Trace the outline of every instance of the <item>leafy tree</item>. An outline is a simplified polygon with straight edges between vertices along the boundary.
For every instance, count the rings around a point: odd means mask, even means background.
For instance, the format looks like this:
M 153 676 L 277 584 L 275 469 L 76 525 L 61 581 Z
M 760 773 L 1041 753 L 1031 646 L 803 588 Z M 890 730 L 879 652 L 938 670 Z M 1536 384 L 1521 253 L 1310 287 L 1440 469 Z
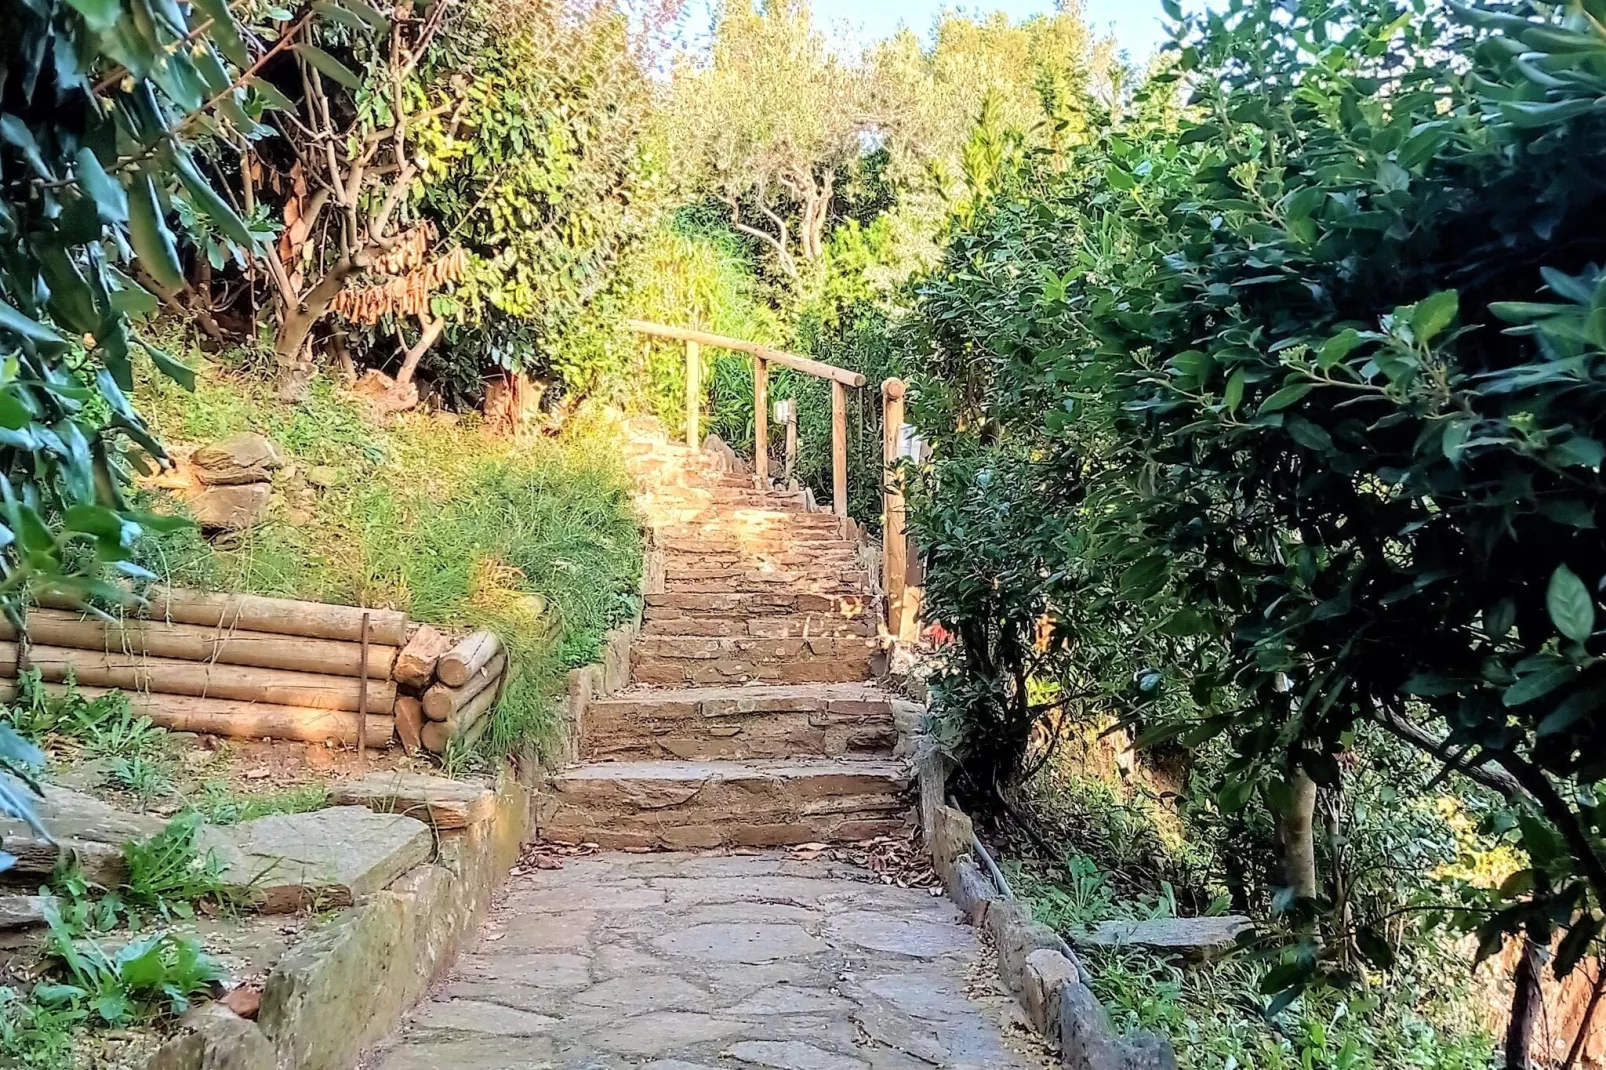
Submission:
M 812 23 L 806 0 L 767 0 L 756 10 L 749 0 L 738 0 L 723 7 L 708 68 L 682 72 L 676 79 L 668 149 L 683 180 L 694 189 L 706 189 L 728 209 L 731 228 L 762 245 L 786 276 L 797 276 L 801 264 L 820 260 L 838 183 L 864 150 L 870 125 L 863 69 L 835 55 Z
M 1230 814 L 1260 796 L 1283 820 L 1285 910 L 1307 920 L 1304 939 L 1266 982 L 1282 1004 L 1319 975 L 1342 980 L 1347 947 L 1383 968 L 1392 955 L 1381 917 L 1334 918 L 1335 889 L 1314 870 L 1315 802 L 1343 785 L 1345 761 L 1370 723 L 1508 800 L 1490 831 L 1513 838 L 1530 865 L 1497 890 L 1471 891 L 1452 913 L 1477 923 L 1485 955 L 1518 932 L 1542 946 L 1561 935 L 1553 968 L 1563 975 L 1599 945 L 1606 892 L 1606 813 L 1598 799 L 1606 744 L 1598 600 L 1604 581 L 1596 531 L 1606 509 L 1601 480 L 1606 234 L 1600 227 L 1606 131 L 1596 101 L 1606 37 L 1600 5 L 1492 5 L 1472 11 L 1359 0 L 1337 4 L 1236 1 L 1183 23 L 1179 64 L 1191 97 L 1179 132 L 1141 119 L 1058 161 L 1040 152 L 954 245 L 944 277 L 931 285 L 930 379 L 919 416 L 940 451 L 916 514 L 937 590 L 975 576 L 989 528 L 957 529 L 964 468 L 985 450 L 1014 480 L 1087 487 L 1081 505 L 1049 507 L 1008 524 L 1035 533 L 1009 567 L 1039 577 L 1052 648 L 1086 653 L 1109 690 L 1126 674 L 1139 685 L 1128 715 L 1151 739 L 1226 740 L 1233 749 L 1216 800 Z M 965 616 L 977 607 L 956 598 L 937 612 L 973 659 Z M 1103 639 L 1128 632 L 1125 651 Z
M 635 29 L 613 5 L 481 1 L 476 16 L 448 43 L 474 73 L 460 135 L 439 176 L 424 187 L 418 211 L 472 250 L 472 268 L 452 295 L 437 302 L 451 322 L 435 370 L 465 366 L 476 381 L 486 369 L 556 377 L 574 392 L 602 392 L 633 385 L 608 345 L 618 290 L 632 284 L 621 264 L 658 209 L 662 152 L 647 139 L 656 99 L 647 71 L 652 31 L 662 14 Z
M 137 575 L 130 550 L 143 529 L 168 523 L 132 510 L 121 494 L 129 443 L 158 462 L 166 457 L 130 403 L 134 353 L 143 350 L 162 373 L 188 384 L 190 371 L 139 336 L 134 319 L 157 304 L 145 286 L 167 295 L 184 283 L 169 213 L 175 211 L 247 248 L 255 241 L 242 216 L 216 192 L 192 138 L 206 130 L 237 133 L 252 126 L 263 102 L 253 77 L 260 56 L 283 50 L 291 38 L 267 48 L 247 39 L 228 6 L 215 0 L 190 5 L 162 0 L 23 0 L 0 11 L 0 30 L 8 39 L 0 104 L 0 512 L 0 606 L 11 616 L 32 588 L 51 583 L 90 593 L 105 562 Z M 0 726 L 0 768 L 25 781 L 42 757 L 7 726 Z M 0 811 L 31 819 L 27 797 L 0 776 Z
M 0 21 L 10 39 L 0 125 L 0 229 L 6 249 L 0 256 L 0 347 L 5 359 L 0 385 L 0 534 L 5 576 L 0 593 L 9 609 L 32 583 L 91 576 L 98 561 L 130 569 L 130 546 L 143 527 L 163 522 L 131 511 L 121 495 L 125 441 L 160 461 L 164 454 L 130 404 L 134 353 L 144 351 L 164 374 L 187 383 L 192 373 L 141 337 L 132 318 L 157 305 L 145 286 L 165 295 L 183 287 L 183 273 L 168 213 L 197 220 L 246 249 L 254 243 L 251 230 L 205 175 L 210 163 L 192 139 L 209 130 L 232 136 L 252 126 L 264 102 L 254 73 L 265 58 L 292 45 L 294 34 L 267 48 L 246 37 L 225 5 L 208 0 L 195 6 L 137 0 L 83 4 L 34 0 L 9 6 Z

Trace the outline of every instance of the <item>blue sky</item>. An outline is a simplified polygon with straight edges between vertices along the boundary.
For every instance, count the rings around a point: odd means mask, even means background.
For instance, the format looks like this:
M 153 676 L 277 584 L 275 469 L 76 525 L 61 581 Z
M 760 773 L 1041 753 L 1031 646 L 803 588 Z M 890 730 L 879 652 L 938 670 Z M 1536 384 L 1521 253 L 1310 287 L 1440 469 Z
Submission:
M 863 43 L 890 36 L 902 24 L 922 33 L 929 28 L 935 15 L 946 7 L 976 14 L 1001 10 L 1017 19 L 1054 10 L 1054 0 L 968 0 L 946 3 L 941 0 L 811 0 L 816 22 L 824 27 L 844 26 Z M 1084 0 L 1086 17 L 1095 30 L 1113 32 L 1133 61 L 1142 63 L 1159 45 L 1163 38 L 1159 0 Z M 687 28 L 708 26 L 712 0 L 691 0 L 687 14 Z
M 927 29 L 935 15 L 945 7 L 972 13 L 986 13 L 1002 9 L 1016 19 L 1053 10 L 1054 0 L 984 0 L 980 2 L 944 3 L 940 0 L 812 0 L 815 17 L 821 23 L 846 22 L 862 40 L 873 40 L 888 36 L 902 23 L 919 32 Z M 1087 20 L 1098 31 L 1113 31 L 1121 45 L 1136 62 L 1147 58 L 1162 40 L 1160 0 L 1084 0 Z

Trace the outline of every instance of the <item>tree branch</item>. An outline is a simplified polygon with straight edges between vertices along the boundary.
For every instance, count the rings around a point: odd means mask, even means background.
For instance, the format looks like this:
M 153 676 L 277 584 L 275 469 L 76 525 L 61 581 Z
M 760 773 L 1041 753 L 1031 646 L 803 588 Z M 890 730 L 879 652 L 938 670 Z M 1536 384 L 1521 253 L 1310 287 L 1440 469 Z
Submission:
M 1512 799 L 1523 797 L 1527 794 L 1517 778 L 1500 769 L 1488 767 L 1482 764 L 1463 764 L 1464 756 L 1455 756 L 1446 742 L 1411 722 L 1396 711 L 1380 704 L 1376 708 L 1379 715 L 1379 723 L 1397 737 L 1439 758 L 1449 768 L 1471 780 Z

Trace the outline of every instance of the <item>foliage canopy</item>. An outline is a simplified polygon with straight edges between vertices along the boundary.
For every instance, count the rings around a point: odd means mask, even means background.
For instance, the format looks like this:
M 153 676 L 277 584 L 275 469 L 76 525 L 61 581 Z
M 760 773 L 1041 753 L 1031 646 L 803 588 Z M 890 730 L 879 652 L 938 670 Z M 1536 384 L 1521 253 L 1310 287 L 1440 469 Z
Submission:
M 1286 819 L 1298 814 L 1303 782 L 1338 789 L 1362 724 L 1374 723 L 1509 800 L 1495 826 L 1525 850 L 1530 866 L 1457 914 L 1477 921 L 1486 954 L 1517 930 L 1544 944 L 1560 932 L 1559 974 L 1599 946 L 1606 887 L 1606 813 L 1596 787 L 1606 774 L 1598 599 L 1606 584 L 1598 549 L 1603 512 L 1601 394 L 1606 365 L 1606 233 L 1600 226 L 1606 139 L 1596 102 L 1606 38 L 1598 5 L 1455 8 L 1363 0 L 1338 4 L 1240 1 L 1182 22 L 1175 70 L 1154 77 L 1128 119 L 1062 160 L 1036 152 L 950 249 L 945 270 L 924 292 L 926 371 L 916 419 L 938 445 L 915 520 L 929 553 L 931 607 L 960 643 L 946 693 L 982 780 L 1011 776 L 1044 712 L 1095 695 L 1122 699 L 1148 742 L 1231 743 L 1216 799 L 1230 813 L 1259 796 Z M 1353 948 L 1379 966 L 1391 956 L 1375 919 L 1337 919 L 1340 939 L 1308 942 L 1267 984 L 1288 994 Z M 1330 890 L 1289 873 L 1287 907 L 1297 915 L 1331 907 Z

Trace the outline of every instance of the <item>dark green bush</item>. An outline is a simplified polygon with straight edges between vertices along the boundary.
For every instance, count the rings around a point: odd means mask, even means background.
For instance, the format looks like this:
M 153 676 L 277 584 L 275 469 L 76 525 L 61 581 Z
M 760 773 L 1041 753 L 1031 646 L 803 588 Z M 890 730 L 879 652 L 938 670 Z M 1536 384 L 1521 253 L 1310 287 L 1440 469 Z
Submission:
M 1128 715 L 1151 739 L 1226 740 L 1237 757 L 1223 768 L 1215 802 L 1230 813 L 1260 798 L 1282 817 L 1294 816 L 1301 777 L 1336 791 L 1365 722 L 1443 759 L 1508 800 L 1488 831 L 1515 839 L 1530 867 L 1463 905 L 1489 952 L 1516 930 L 1545 943 L 1561 931 L 1558 974 L 1598 947 L 1606 885 L 1606 813 L 1595 787 L 1606 774 L 1606 672 L 1596 604 L 1606 578 L 1597 529 L 1606 514 L 1601 465 L 1606 437 L 1606 115 L 1599 109 L 1606 41 L 1598 0 L 1568 10 L 1514 3 L 1467 12 L 1370 0 L 1332 4 L 1237 0 L 1183 24 L 1176 69 L 1155 79 L 1126 123 L 1062 159 L 1032 158 L 955 242 L 925 301 L 924 386 L 916 414 L 939 448 L 916 509 L 937 617 L 960 638 L 958 673 L 944 683 L 959 715 L 1031 703 L 1031 690 L 1089 673 L 1112 696 L 1130 679 Z M 1329 918 L 1346 940 L 1307 944 L 1265 983 L 1290 992 L 1350 940 L 1378 966 L 1392 958 L 1377 918 Z M 1002 614 L 987 576 L 1033 576 L 1036 601 Z M 1295 912 L 1331 909 L 1333 889 L 1289 879 Z M 982 472 L 1014 507 L 979 521 Z M 989 651 L 1008 655 L 990 676 L 972 665 Z M 1009 773 L 984 752 L 989 777 Z

